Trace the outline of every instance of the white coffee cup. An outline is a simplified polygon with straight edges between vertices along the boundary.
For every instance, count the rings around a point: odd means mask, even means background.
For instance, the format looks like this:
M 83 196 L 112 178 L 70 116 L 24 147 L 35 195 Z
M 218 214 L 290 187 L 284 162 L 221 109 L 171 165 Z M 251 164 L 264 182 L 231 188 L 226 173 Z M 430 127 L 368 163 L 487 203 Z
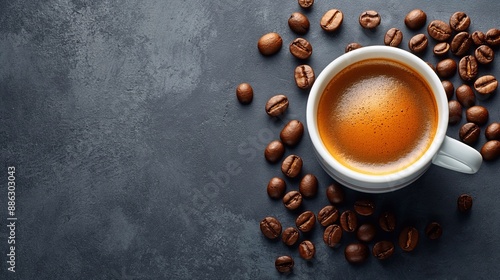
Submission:
M 455 171 L 472 174 L 477 172 L 482 162 L 482 157 L 480 153 L 471 147 L 446 135 L 449 116 L 448 101 L 442 83 L 436 74 L 423 60 L 409 52 L 398 48 L 385 46 L 368 46 L 344 54 L 333 61 L 320 73 L 311 89 L 308 100 L 306 114 L 308 131 L 319 162 L 327 173 L 338 182 L 354 190 L 369 193 L 382 193 L 396 190 L 405 187 L 416 180 L 433 164 Z M 419 159 L 404 169 L 387 174 L 374 175 L 358 172 L 343 165 L 330 154 L 320 136 L 317 123 L 317 114 L 319 101 L 326 87 L 335 75 L 347 66 L 363 60 L 377 58 L 395 60 L 409 66 L 426 80 L 432 91 L 437 105 L 438 120 L 436 133 L 429 147 Z

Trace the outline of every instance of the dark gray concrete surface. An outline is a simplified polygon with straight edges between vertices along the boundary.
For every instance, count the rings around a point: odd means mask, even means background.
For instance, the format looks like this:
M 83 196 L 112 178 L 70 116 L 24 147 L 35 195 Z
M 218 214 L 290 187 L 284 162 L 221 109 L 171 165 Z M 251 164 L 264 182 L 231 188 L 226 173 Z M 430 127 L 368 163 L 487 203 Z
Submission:
M 500 273 L 500 208 L 499 161 L 484 164 L 478 174 L 467 176 L 433 166 L 420 180 L 403 190 L 381 195 L 366 195 L 346 190 L 347 200 L 339 209 L 350 209 L 355 199 L 366 197 L 375 199 L 378 214 L 384 209 L 393 209 L 398 217 L 398 231 L 406 224 L 416 225 L 422 237 L 427 222 L 439 221 L 445 230 L 440 241 L 430 241 L 423 236 L 415 252 L 407 253 L 398 248 L 392 259 L 381 262 L 372 257 L 363 266 L 348 265 L 343 256 L 343 248 L 355 237 L 345 234 L 341 248 L 331 249 L 323 245 L 321 225 L 306 237 L 317 244 L 317 255 L 310 263 L 299 258 L 297 249 L 267 240 L 260 234 L 259 221 L 268 214 L 278 217 L 285 226 L 291 226 L 297 213 L 286 211 L 281 202 L 269 199 L 264 188 L 272 176 L 281 176 L 279 165 L 268 164 L 263 157 L 263 148 L 271 140 L 277 138 L 282 125 L 290 119 L 305 121 L 305 109 L 308 92 L 297 89 L 293 80 L 293 70 L 300 62 L 288 53 L 288 44 L 297 36 L 288 29 L 287 19 L 292 12 L 301 10 L 296 1 L 158 1 L 83 1 L 13 1 L 0 1 L 0 279 L 376 279 L 493 279 Z M 352 41 L 367 45 L 382 44 L 385 31 L 392 27 L 402 28 L 405 37 L 401 47 L 406 49 L 410 37 L 426 30 L 410 31 L 404 27 L 403 16 L 413 8 L 422 8 L 428 15 L 428 20 L 439 19 L 447 21 L 453 12 L 463 10 L 473 19 L 470 31 L 500 27 L 500 1 L 321 1 L 317 0 L 313 8 L 305 13 L 311 21 L 311 31 L 304 37 L 311 41 L 315 52 L 307 62 L 318 73 Z M 318 197 L 304 201 L 304 209 L 317 211 L 328 203 L 323 191 L 331 181 L 316 161 L 307 133 L 298 147 L 286 151 L 304 157 L 304 172 L 316 174 L 321 184 Z M 14 166 L 16 187 L 15 273 L 7 271 L 9 246 L 7 186 L 9 166 Z M 262 57 L 255 46 L 260 36 L 271 31 L 279 32 L 285 41 L 282 50 L 274 57 Z M 270 119 L 263 110 L 268 97 L 279 93 L 288 94 L 291 104 L 288 113 L 280 119 Z M 330 8 L 342 9 L 345 16 L 341 31 L 328 35 L 319 28 L 319 18 Z M 382 15 L 382 24 L 374 31 L 362 30 L 357 21 L 359 14 L 368 9 L 376 9 Z M 252 83 L 256 95 L 251 106 L 242 106 L 236 101 L 234 89 L 241 82 Z M 296 259 L 295 272 L 285 277 L 274 269 L 274 258 L 288 253 Z M 474 196 L 474 205 L 470 215 L 460 215 L 456 209 L 456 199 L 463 192 Z M 500 121 L 500 100 L 497 93 L 489 99 L 477 102 L 490 108 L 490 121 Z M 497 61 L 480 72 L 500 76 Z M 435 64 L 438 60 L 431 52 L 433 40 L 422 58 Z M 458 125 L 449 127 L 448 135 L 457 138 Z M 288 180 L 288 189 L 297 189 L 298 180 Z M 396 233 L 378 236 L 395 240 Z M 461 82 L 457 75 L 452 80 L 457 87 Z M 476 149 L 486 141 L 483 135 Z

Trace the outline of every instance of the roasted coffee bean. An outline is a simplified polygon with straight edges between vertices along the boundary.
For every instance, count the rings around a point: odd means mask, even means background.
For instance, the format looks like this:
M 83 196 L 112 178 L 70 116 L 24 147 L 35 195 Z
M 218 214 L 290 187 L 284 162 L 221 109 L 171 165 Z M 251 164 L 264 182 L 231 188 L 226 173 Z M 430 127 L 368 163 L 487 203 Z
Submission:
M 415 9 L 411 11 L 405 16 L 404 22 L 407 27 L 414 30 L 422 28 L 425 24 L 427 19 L 427 17 L 426 13 L 422 10 L 418 9 Z
M 288 24 L 291 30 L 296 33 L 299 34 L 306 34 L 308 31 L 310 27 L 310 23 L 306 15 L 303 14 L 298 12 L 293 12 L 295 13 L 292 13 L 288 20 Z
M 456 97 L 458 101 L 462 106 L 467 108 L 471 107 L 475 105 L 476 99 L 474 92 L 470 86 L 466 84 L 461 84 L 456 90 Z
M 399 245 L 401 249 L 408 252 L 413 251 L 416 247 L 418 243 L 419 238 L 419 234 L 417 229 L 411 226 L 409 226 L 404 228 L 401 232 L 399 236 Z
M 313 51 L 312 46 L 306 39 L 302 38 L 296 38 L 289 46 L 290 53 L 295 57 L 302 60 L 306 59 L 310 57 Z
M 330 203 L 335 204 L 339 204 L 343 202 L 344 200 L 344 191 L 342 187 L 337 183 L 333 183 L 327 187 L 326 192 L 327 199 L 328 199 Z
M 458 69 L 459 76 L 465 81 L 471 81 L 476 78 L 476 77 L 478 73 L 478 64 L 476 58 L 472 55 L 467 55 L 463 57 L 462 57 L 459 62 Z
M 246 83 L 240 83 L 236 89 L 236 95 L 239 102 L 243 104 L 248 104 L 252 102 L 253 98 L 253 89 L 250 84 Z
M 468 16 L 463 12 L 455 12 L 450 18 L 449 23 L 451 28 L 456 31 L 458 32 L 467 30 L 469 28 L 471 21 L 469 16 Z
M 300 207 L 303 199 L 301 194 L 297 191 L 288 191 L 290 192 L 286 193 L 282 200 L 285 207 L 289 210 L 294 210 Z
M 390 28 L 386 33 L 384 37 L 384 44 L 388 46 L 396 47 L 400 45 L 403 39 L 403 35 L 402 31 L 396 28 Z
M 316 250 L 314 245 L 311 241 L 307 240 L 303 240 L 299 245 L 299 253 L 302 258 L 306 260 L 309 260 L 313 258 L 315 254 Z
M 347 245 L 344 251 L 344 255 L 347 261 L 351 263 L 356 264 L 363 263 L 368 258 L 369 252 L 368 246 L 362 243 L 352 243 L 348 245 Z
M 489 140 L 482 147 L 480 152 L 482 156 L 485 161 L 492 161 L 498 159 L 500 156 L 500 141 L 498 140 Z
M 494 59 L 494 52 L 489 46 L 485 45 L 481 45 L 475 50 L 474 54 L 477 60 L 480 64 L 487 64 L 491 63 Z
M 294 227 L 289 227 L 285 229 L 282 234 L 282 242 L 288 246 L 292 246 L 296 244 L 299 239 L 300 235 L 299 230 L 298 230 Z
M 408 43 L 409 50 L 415 53 L 421 53 L 425 51 L 428 45 L 428 40 L 426 35 L 424 34 L 417 34 L 410 39 Z
M 281 169 L 284 175 L 288 177 L 293 178 L 297 177 L 300 173 L 302 168 L 303 162 L 301 158 L 299 156 L 295 155 L 288 155 L 290 156 L 286 157 L 282 164 Z
M 384 260 L 387 259 L 393 255 L 395 247 L 392 241 L 378 241 L 373 247 L 372 252 L 373 256 L 380 260 Z
M 265 157 L 268 162 L 273 163 L 278 162 L 283 156 L 285 152 L 285 148 L 282 142 L 278 140 L 273 140 L 275 141 L 272 141 L 267 145 L 265 149 L 264 154 Z
M 364 12 L 360 14 L 359 19 L 359 23 L 363 28 L 368 29 L 373 29 L 380 25 L 381 19 L 381 17 L 379 13 L 373 10 L 369 10 Z
M 301 89 L 309 89 L 313 84 L 315 80 L 315 74 L 311 66 L 307 65 L 300 65 L 295 68 L 294 75 L 296 85 Z
M 288 98 L 284 95 L 279 94 L 281 95 L 276 95 L 270 98 L 267 102 L 265 108 L 267 114 L 274 117 L 278 116 L 284 113 L 287 109 L 289 105 L 289 103 Z
M 462 118 L 462 107 L 460 103 L 458 101 L 454 100 L 450 100 L 448 103 L 449 111 L 449 124 L 452 125 L 456 124 L 460 122 Z
M 316 222 L 316 218 L 315 214 L 311 211 L 305 211 L 297 217 L 295 223 L 298 229 L 303 232 L 308 232 L 312 230 L 313 229 Z
M 471 107 L 466 110 L 466 118 L 468 122 L 472 122 L 477 124 L 479 125 L 483 125 L 487 122 L 489 117 L 489 113 L 487 109 L 483 106 L 477 105 Z
M 299 6 L 306 9 L 311 7 L 314 3 L 314 0 L 298 0 L 298 2 Z
M 444 21 L 438 20 L 432 20 L 434 21 L 430 22 L 427 28 L 428 34 L 433 38 L 438 41 L 446 41 L 450 38 L 452 34 L 452 30 L 450 26 L 446 23 Z
M 486 32 L 485 37 L 487 44 L 493 47 L 498 46 L 500 45 L 500 29 L 496 28 L 492 28 Z
M 457 64 L 454 59 L 449 58 L 441 60 L 437 63 L 436 68 L 436 72 L 441 79 L 445 79 L 450 78 L 455 75 L 455 74 L 457 70 Z
M 267 190 L 268 196 L 274 199 L 281 199 L 283 196 L 285 192 L 286 188 L 286 182 L 282 179 L 278 177 L 272 177 L 268 183 L 267 188 Z
M 486 40 L 486 36 L 483 32 L 479 31 L 475 31 L 471 34 L 471 38 L 474 44 L 477 46 L 483 45 L 487 43 Z
M 479 77 L 474 83 L 474 87 L 477 92 L 483 95 L 487 95 L 492 93 L 496 90 L 498 86 L 498 82 L 496 78 L 492 75 L 486 75 Z
M 270 239 L 274 239 L 280 236 L 282 231 L 282 227 L 280 222 L 274 217 L 265 217 L 260 223 L 260 227 L 261 231 L 264 235 L 266 237 Z
M 459 196 L 457 202 L 457 207 L 460 212 L 464 213 L 470 211 L 471 208 L 473 204 L 473 199 L 471 195 L 467 194 L 463 194 Z
M 353 42 L 355 43 L 350 43 L 346 46 L 345 51 L 345 53 L 349 52 L 353 50 L 358 49 L 362 47 L 363 46 L 358 43 L 357 43 Z
M 442 233 L 442 228 L 440 224 L 436 222 L 430 222 L 426 227 L 425 232 L 427 237 L 432 240 L 435 240 L 441 237 Z
M 485 131 L 485 135 L 487 140 L 500 140 L 500 123 L 498 122 L 494 122 L 489 125 L 488 126 Z
M 298 144 L 302 138 L 304 131 L 304 127 L 303 125 L 300 121 L 296 120 L 291 120 L 284 126 L 280 133 L 280 138 L 283 143 L 288 146 L 294 146 Z
M 369 223 L 366 223 L 359 226 L 356 233 L 356 238 L 357 236 L 358 240 L 365 242 L 369 242 L 373 240 L 375 238 L 376 232 L 376 228 L 373 224 Z
M 263 35 L 258 41 L 258 48 L 261 54 L 268 56 L 268 55 L 272 55 L 276 53 L 280 50 L 282 46 L 282 42 L 283 42 L 281 37 L 278 33 L 274 32 L 273 32 Z
M 472 41 L 468 32 L 463 31 L 455 35 L 452 40 L 450 44 L 450 48 L 451 52 L 457 56 L 462 56 L 466 54 L 469 50 L 471 45 L 472 45 Z
M 318 181 L 316 177 L 312 174 L 306 174 L 301 180 L 299 184 L 299 190 L 303 197 L 310 198 L 316 196 L 318 188 Z
M 442 84 L 444 89 L 447 96 L 447 99 L 450 100 L 453 96 L 454 90 L 455 92 L 454 86 L 452 82 L 448 80 L 442 80 Z
M 469 122 L 469 123 L 464 124 L 461 128 L 459 132 L 459 136 L 461 140 L 465 143 L 469 145 L 471 145 L 477 142 L 481 134 L 479 126 L 477 124 Z
M 342 237 L 342 230 L 340 226 L 336 224 L 332 224 L 325 228 L 323 236 L 323 240 L 327 246 L 332 247 L 337 247 L 340 243 L 340 241 Z
M 434 71 L 432 72 L 436 72 L 436 70 L 434 66 L 431 62 L 426 61 L 426 64 Z
M 283 273 L 288 273 L 292 271 L 294 266 L 294 261 L 292 257 L 290 256 L 279 256 L 275 261 L 275 266 L 278 272 Z
M 379 217 L 379 224 L 380 228 L 386 232 L 392 232 L 395 230 L 396 226 L 396 217 L 394 213 L 389 211 L 384 211 Z
M 357 228 L 357 217 L 355 212 L 351 210 L 346 210 L 341 214 L 340 219 L 340 224 L 343 230 L 347 232 L 354 232 Z
M 320 21 L 320 25 L 322 29 L 328 32 L 333 32 L 337 30 L 342 24 L 343 20 L 343 14 L 340 10 L 336 9 L 331 9 L 326 12 L 323 16 Z
M 319 222 L 322 226 L 328 226 L 334 223 L 338 220 L 339 216 L 339 212 L 336 208 L 336 207 L 331 205 L 327 205 L 320 210 L 317 217 Z
M 375 210 L 375 203 L 372 201 L 367 199 L 363 199 L 361 200 L 357 200 L 354 205 L 354 210 L 360 215 L 365 216 L 369 216 L 373 214 Z
M 443 56 L 447 54 L 450 48 L 450 47 L 449 43 L 445 42 L 441 42 L 437 44 L 436 44 L 433 49 L 433 53 L 438 56 Z

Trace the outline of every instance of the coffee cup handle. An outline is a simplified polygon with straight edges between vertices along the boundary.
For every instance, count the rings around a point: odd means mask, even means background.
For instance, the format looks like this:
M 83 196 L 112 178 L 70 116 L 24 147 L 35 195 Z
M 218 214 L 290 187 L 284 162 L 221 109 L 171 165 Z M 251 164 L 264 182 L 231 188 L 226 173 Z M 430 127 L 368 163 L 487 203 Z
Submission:
M 470 174 L 476 173 L 479 169 L 482 163 L 482 156 L 478 151 L 471 147 L 457 140 L 450 137 L 446 136 L 440 149 L 431 162 L 434 164 L 451 170 L 460 172 Z

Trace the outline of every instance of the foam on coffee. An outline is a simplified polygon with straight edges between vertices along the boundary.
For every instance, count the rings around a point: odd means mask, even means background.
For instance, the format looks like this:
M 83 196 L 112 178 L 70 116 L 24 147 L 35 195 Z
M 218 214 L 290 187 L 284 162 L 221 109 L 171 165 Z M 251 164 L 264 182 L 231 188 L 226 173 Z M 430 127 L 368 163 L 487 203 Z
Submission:
M 404 168 L 410 165 L 423 155 L 430 145 L 437 129 L 437 106 L 429 86 L 420 75 L 410 68 L 397 62 L 385 59 L 371 59 L 356 63 L 343 70 L 332 79 L 321 96 L 318 109 L 318 128 L 321 138 L 329 152 L 342 164 L 354 170 L 369 174 L 388 174 Z

